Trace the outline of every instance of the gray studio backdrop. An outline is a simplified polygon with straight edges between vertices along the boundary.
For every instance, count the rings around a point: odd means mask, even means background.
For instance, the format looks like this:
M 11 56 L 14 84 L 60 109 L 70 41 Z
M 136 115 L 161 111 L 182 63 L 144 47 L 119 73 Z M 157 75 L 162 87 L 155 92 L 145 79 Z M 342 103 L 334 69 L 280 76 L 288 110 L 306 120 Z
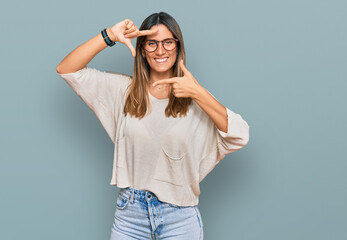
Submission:
M 308 240 L 347 239 L 346 151 L 346 41 L 347 1 L 298 0 L 204 1 L 63 1 L 23 1 L 1 3 L 1 85 L 0 104 L 1 108 L 0 225 L 0 239 L 100 240 L 109 239 L 118 188 L 110 185 L 113 154 L 113 145 L 100 123 L 93 113 L 56 72 L 56 65 L 74 48 L 100 33 L 103 28 L 109 27 L 126 18 L 131 18 L 138 27 L 145 18 L 153 12 L 166 11 L 176 18 L 182 29 L 187 53 L 187 67 L 200 84 L 211 92 L 221 103 L 242 116 L 250 124 L 250 141 L 246 147 L 226 157 L 202 182 L 199 208 L 203 217 L 205 240 L 262 240 Z M 120 44 L 102 51 L 87 65 L 98 69 L 132 74 L 133 61 L 129 48 Z

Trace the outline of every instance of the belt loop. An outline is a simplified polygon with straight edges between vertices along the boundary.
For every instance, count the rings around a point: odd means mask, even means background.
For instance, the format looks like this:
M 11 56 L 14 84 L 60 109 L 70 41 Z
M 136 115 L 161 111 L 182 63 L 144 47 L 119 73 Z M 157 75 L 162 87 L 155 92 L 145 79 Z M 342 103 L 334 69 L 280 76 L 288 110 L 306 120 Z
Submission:
M 132 190 L 131 197 L 131 202 L 133 205 L 134 197 L 134 188 L 130 189 Z

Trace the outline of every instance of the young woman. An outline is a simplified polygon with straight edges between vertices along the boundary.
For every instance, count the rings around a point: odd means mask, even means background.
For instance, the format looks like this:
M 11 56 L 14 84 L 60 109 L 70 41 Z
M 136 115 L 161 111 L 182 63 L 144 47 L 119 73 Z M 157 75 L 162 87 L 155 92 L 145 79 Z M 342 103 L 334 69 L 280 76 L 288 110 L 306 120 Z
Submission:
M 205 89 L 197 81 L 185 66 L 185 52 L 182 34 L 179 26 L 173 17 L 164 12 L 152 14 L 146 18 L 139 30 L 130 19 L 124 20 L 107 29 L 75 49 L 58 64 L 57 71 L 60 75 L 95 113 L 115 145 L 113 170 L 110 185 L 117 185 L 120 189 L 116 203 L 116 210 L 110 239 L 170 239 L 174 240 L 187 239 L 203 239 L 203 224 L 198 206 L 200 191 L 199 184 L 227 154 L 237 151 L 246 145 L 249 139 L 249 125 L 240 115 L 223 106 Z M 128 47 L 135 58 L 133 76 L 118 73 L 101 71 L 86 66 L 100 51 L 116 43 L 123 43 Z M 132 38 L 137 38 L 135 49 L 131 42 Z

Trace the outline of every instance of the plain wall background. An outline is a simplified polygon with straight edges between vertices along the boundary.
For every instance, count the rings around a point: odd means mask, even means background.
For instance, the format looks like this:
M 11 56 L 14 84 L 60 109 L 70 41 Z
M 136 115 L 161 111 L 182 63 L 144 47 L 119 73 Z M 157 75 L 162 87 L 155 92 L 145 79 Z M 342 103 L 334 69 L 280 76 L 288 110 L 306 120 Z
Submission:
M 147 16 L 154 12 L 165 11 L 177 19 L 183 33 L 187 56 L 187 67 L 200 84 L 211 92 L 221 103 L 242 116 L 250 126 L 250 140 L 247 146 L 239 151 L 228 155 L 202 182 L 199 208 L 203 217 L 205 240 L 229 239 L 246 240 L 264 239 L 268 240 L 347 239 L 346 147 L 346 55 L 346 40 L 347 2 L 335 0 L 229 1 L 224 0 L 204 1 L 63 1 L 33 1 L 7 2 L 1 4 L 1 85 L 0 104 L 1 108 L 0 223 L 0 239 L 52 240 L 71 239 L 96 240 L 109 239 L 113 219 L 118 188 L 110 185 L 113 156 L 113 144 L 95 115 L 56 72 L 56 66 L 70 52 L 79 45 L 100 33 L 103 28 L 107 28 L 126 18 L 131 18 L 138 27 Z M 130 51 L 125 45 L 120 43 L 104 50 L 87 65 L 98 69 L 132 74 L 133 60 Z

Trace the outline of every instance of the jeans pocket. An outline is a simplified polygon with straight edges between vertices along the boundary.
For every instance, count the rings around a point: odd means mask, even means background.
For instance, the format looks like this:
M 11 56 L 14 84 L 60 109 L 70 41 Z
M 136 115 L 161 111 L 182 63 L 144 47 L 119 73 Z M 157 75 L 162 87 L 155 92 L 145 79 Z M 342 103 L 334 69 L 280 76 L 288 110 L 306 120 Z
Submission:
M 116 208 L 119 209 L 123 210 L 124 209 L 127 207 L 130 201 L 130 197 L 126 195 L 123 193 L 119 193 L 119 194 L 116 201 Z
M 202 218 L 199 210 L 197 205 L 195 206 L 194 207 L 194 208 L 197 214 L 198 221 L 200 226 L 200 231 L 201 229 L 200 234 L 200 238 L 198 239 L 203 239 L 204 237 L 204 232 Z
M 194 210 L 196 210 L 199 223 L 200 224 L 201 228 L 203 228 L 203 224 L 201 214 L 199 210 L 197 205 L 193 207 L 196 209 Z

